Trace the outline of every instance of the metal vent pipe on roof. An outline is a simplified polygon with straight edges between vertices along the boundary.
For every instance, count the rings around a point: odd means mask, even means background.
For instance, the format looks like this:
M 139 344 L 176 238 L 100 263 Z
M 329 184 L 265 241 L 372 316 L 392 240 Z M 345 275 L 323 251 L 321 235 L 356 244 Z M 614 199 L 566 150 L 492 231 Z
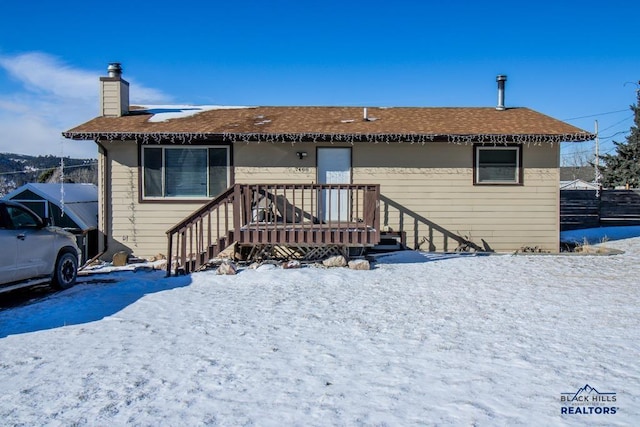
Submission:
M 507 79 L 507 75 L 498 75 L 496 79 L 496 80 L 498 84 L 498 105 L 496 106 L 496 110 L 504 110 L 506 109 L 505 104 L 505 83 Z
M 107 68 L 108 73 L 108 77 L 113 78 L 120 78 L 122 74 L 122 68 L 120 63 L 116 62 L 108 64 L 108 70 Z

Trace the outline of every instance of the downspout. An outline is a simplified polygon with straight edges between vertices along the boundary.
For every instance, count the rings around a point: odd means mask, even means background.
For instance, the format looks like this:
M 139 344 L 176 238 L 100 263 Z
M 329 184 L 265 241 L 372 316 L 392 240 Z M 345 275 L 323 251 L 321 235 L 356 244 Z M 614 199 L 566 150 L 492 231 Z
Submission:
M 99 256 L 101 256 L 108 251 L 109 227 L 109 207 L 108 198 L 110 194 L 110 164 L 106 147 L 96 138 L 95 141 L 98 146 L 99 155 L 101 155 L 103 159 L 99 159 L 98 166 L 99 170 L 98 179 L 99 189 L 101 189 L 101 199 L 102 203 L 99 203 L 98 230 L 103 233 L 102 248 L 99 248 Z

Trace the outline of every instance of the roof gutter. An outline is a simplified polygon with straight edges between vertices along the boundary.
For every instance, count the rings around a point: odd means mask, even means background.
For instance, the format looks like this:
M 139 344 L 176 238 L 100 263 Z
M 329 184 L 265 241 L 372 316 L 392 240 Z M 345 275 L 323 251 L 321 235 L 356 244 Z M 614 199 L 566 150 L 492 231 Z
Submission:
M 330 134 L 311 132 L 303 133 L 235 133 L 140 132 L 66 132 L 62 135 L 69 139 L 80 140 L 91 140 L 107 142 L 112 141 L 135 141 L 143 144 L 154 143 L 182 144 L 205 140 L 217 140 L 227 142 L 260 142 L 287 143 L 310 142 L 318 143 L 323 142 L 340 143 L 338 142 L 355 143 L 367 142 L 376 143 L 417 143 L 424 144 L 432 142 L 465 143 L 484 143 L 497 144 L 512 143 L 529 144 L 571 142 L 583 142 L 595 139 L 595 135 L 587 132 L 581 132 L 569 134 L 446 134 L 388 133 L 367 134 L 361 133 L 341 134 Z

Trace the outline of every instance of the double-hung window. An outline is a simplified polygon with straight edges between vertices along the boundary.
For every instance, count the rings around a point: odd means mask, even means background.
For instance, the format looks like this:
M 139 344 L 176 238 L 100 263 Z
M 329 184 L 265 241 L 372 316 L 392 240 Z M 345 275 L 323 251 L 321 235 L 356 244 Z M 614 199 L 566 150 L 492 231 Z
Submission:
M 522 184 L 522 155 L 520 146 L 506 146 L 502 147 L 486 146 L 475 146 L 474 160 L 474 184 Z
M 229 169 L 230 161 L 229 146 L 191 146 L 187 147 L 163 146 L 143 146 L 142 151 L 143 199 L 187 198 L 208 198 L 216 196 L 229 187 Z

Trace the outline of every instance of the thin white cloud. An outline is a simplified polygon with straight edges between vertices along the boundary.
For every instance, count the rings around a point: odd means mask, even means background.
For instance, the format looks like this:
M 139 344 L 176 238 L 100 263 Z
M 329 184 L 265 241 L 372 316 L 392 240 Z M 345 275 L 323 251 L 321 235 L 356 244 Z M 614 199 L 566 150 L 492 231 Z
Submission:
M 40 52 L 30 52 L 12 56 L 0 55 L 0 70 L 4 70 L 13 80 L 19 82 L 21 86 L 19 90 L 9 93 L 0 89 L 0 127 L 2 131 L 0 138 L 0 152 L 9 152 L 34 155 L 60 155 L 63 151 L 65 156 L 78 157 L 95 157 L 97 151 L 94 142 L 80 142 L 62 141 L 61 132 L 91 119 L 98 114 L 99 90 L 99 77 L 106 74 L 106 63 L 104 72 L 85 70 L 72 67 L 56 57 Z M 138 84 L 134 79 L 126 77 L 130 84 L 131 91 L 130 98 L 132 103 L 164 103 L 172 101 L 167 95 L 158 90 Z
M 169 97 L 165 94 L 158 90 L 151 88 L 146 87 L 140 84 L 134 79 L 129 78 L 125 76 L 125 80 L 127 80 L 130 84 L 130 99 L 132 104 L 136 105 L 140 104 L 163 103 L 170 101 Z
M 80 99 L 88 99 L 93 98 L 92 92 L 96 91 L 97 79 L 95 74 L 87 71 L 74 69 L 52 56 L 43 53 L 33 52 L 10 57 L 0 57 L 0 66 L 6 70 L 12 77 L 22 82 L 27 90 L 34 93 L 49 94 L 65 98 Z
M 0 110 L 5 110 L 10 112 L 19 113 L 28 113 L 28 108 L 24 104 L 7 99 L 0 99 Z

